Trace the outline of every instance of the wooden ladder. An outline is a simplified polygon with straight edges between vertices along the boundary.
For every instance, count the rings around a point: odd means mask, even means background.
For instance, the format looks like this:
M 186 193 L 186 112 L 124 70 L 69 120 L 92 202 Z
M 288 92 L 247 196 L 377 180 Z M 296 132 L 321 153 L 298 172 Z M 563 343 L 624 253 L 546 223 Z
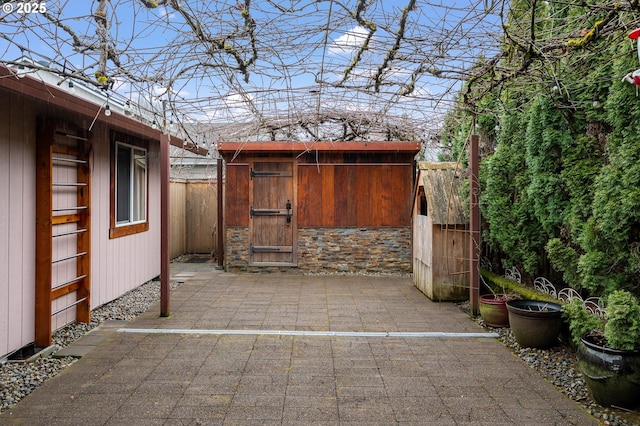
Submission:
M 91 197 L 91 144 L 89 135 L 67 124 L 41 118 L 38 122 L 36 157 L 36 258 L 35 347 L 46 347 L 52 344 L 52 319 L 57 315 L 66 315 L 69 309 L 75 308 L 75 321 L 90 322 L 90 251 L 91 241 L 90 217 Z M 68 317 L 59 320 L 69 322 Z

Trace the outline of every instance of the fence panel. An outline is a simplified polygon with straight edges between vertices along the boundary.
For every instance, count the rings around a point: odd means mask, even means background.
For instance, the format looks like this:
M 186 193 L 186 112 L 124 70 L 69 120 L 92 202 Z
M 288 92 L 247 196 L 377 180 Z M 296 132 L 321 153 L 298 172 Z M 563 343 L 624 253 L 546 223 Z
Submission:
M 184 254 L 187 252 L 186 238 L 187 234 L 186 227 L 186 192 L 187 183 L 183 181 L 170 181 L 170 224 L 171 228 L 170 243 L 170 257 L 174 258 Z

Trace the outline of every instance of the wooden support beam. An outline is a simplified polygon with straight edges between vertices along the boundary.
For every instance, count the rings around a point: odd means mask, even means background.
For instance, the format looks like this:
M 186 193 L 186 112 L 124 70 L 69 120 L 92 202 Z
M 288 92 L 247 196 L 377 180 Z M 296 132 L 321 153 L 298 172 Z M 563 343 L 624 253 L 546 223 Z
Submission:
M 76 301 L 68 305 L 68 308 L 76 306 L 76 321 L 83 322 L 90 322 L 90 264 L 91 240 L 90 225 L 91 203 L 91 167 L 90 142 L 89 138 L 55 131 L 60 126 L 66 128 L 68 124 L 42 118 L 37 122 L 36 139 L 36 247 L 35 318 L 35 345 L 43 348 L 52 344 L 52 316 L 66 308 L 53 312 L 52 301 L 72 293 L 76 292 Z M 74 213 L 53 216 L 55 189 L 60 187 L 71 188 L 76 192 L 76 207 L 69 207 Z M 76 277 L 64 283 L 53 283 L 53 263 L 76 258 Z M 75 168 L 75 181 L 53 183 L 54 166 L 59 164 Z M 76 253 L 69 255 L 70 252 L 58 253 L 55 261 L 53 239 L 65 235 L 75 245 Z M 76 224 L 75 229 L 53 230 L 56 225 Z
M 40 347 L 46 347 L 51 345 L 52 338 L 51 331 L 51 287 L 52 273 L 51 269 L 52 255 L 52 154 L 51 148 L 54 136 L 54 125 L 50 120 L 39 119 L 37 124 L 36 137 L 36 250 L 35 305 L 35 346 Z
M 161 285 L 160 289 L 161 309 L 160 315 L 167 318 L 170 314 L 170 223 L 169 210 L 170 178 L 169 174 L 170 166 L 170 136 L 163 134 L 160 139 L 160 160 L 161 198 L 160 202 L 161 218 L 161 248 L 160 252 L 161 260 Z
M 86 253 L 86 255 L 80 257 L 77 263 L 77 276 L 86 276 L 79 283 L 79 287 L 76 293 L 76 300 L 80 301 L 76 307 L 76 321 L 81 322 L 88 323 L 90 320 L 91 255 L 91 181 L 92 161 L 90 140 L 78 139 L 78 145 L 77 152 L 82 153 L 78 158 L 86 162 L 77 164 L 77 181 L 86 185 L 77 187 L 77 206 L 88 206 L 78 214 L 80 219 L 77 223 L 77 229 L 86 229 L 86 232 L 79 233 L 77 236 L 77 253 Z
M 224 226 L 224 202 L 223 198 L 224 194 L 223 189 L 223 159 L 218 157 L 217 162 L 217 237 L 217 266 L 224 266 L 224 235 L 225 231 Z
M 470 165 L 470 234 L 469 242 L 470 256 L 470 311 L 473 316 L 478 315 L 479 303 L 479 263 L 480 241 L 480 223 L 479 200 L 479 180 L 478 182 L 479 166 L 478 149 L 479 139 L 478 135 L 471 135 L 469 159 Z
M 51 299 L 54 300 L 58 298 L 66 295 L 72 292 L 76 291 L 80 288 L 80 284 L 79 281 L 75 282 L 62 286 L 58 287 L 55 289 L 51 291 Z
M 57 215 L 52 217 L 52 224 L 55 225 L 64 224 L 75 223 L 80 222 L 81 218 L 80 215 L 76 214 L 70 214 L 68 215 Z

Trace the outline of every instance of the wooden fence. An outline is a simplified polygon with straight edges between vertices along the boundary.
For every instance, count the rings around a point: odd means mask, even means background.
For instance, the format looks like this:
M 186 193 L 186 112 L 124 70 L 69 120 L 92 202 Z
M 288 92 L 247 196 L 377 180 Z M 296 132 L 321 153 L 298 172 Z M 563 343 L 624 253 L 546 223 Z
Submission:
M 218 251 L 216 234 L 217 230 L 217 181 L 197 181 L 171 180 L 170 187 L 171 251 L 171 259 L 184 254 L 203 253 L 217 255 Z

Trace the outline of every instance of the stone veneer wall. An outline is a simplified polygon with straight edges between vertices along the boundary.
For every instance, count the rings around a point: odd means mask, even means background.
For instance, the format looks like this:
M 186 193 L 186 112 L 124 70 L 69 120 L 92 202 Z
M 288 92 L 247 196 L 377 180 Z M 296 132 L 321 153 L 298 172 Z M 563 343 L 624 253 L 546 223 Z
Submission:
M 249 250 L 249 227 L 227 227 L 226 230 L 225 253 L 224 263 L 226 268 L 246 270 L 248 268 Z
M 298 243 L 297 247 L 298 269 L 303 272 L 339 272 L 352 273 L 361 272 L 384 273 L 411 273 L 411 227 L 359 227 L 355 228 L 343 227 L 300 227 L 298 231 Z M 226 234 L 226 267 L 229 269 L 254 270 L 248 266 L 249 228 L 243 227 L 228 227 Z M 262 270 L 266 268 L 255 267 Z
M 333 271 L 353 273 L 358 272 L 404 273 L 411 273 L 411 227 L 362 227 L 352 228 L 346 227 L 324 228 L 311 227 L 298 229 L 298 262 L 301 269 L 312 271 Z

